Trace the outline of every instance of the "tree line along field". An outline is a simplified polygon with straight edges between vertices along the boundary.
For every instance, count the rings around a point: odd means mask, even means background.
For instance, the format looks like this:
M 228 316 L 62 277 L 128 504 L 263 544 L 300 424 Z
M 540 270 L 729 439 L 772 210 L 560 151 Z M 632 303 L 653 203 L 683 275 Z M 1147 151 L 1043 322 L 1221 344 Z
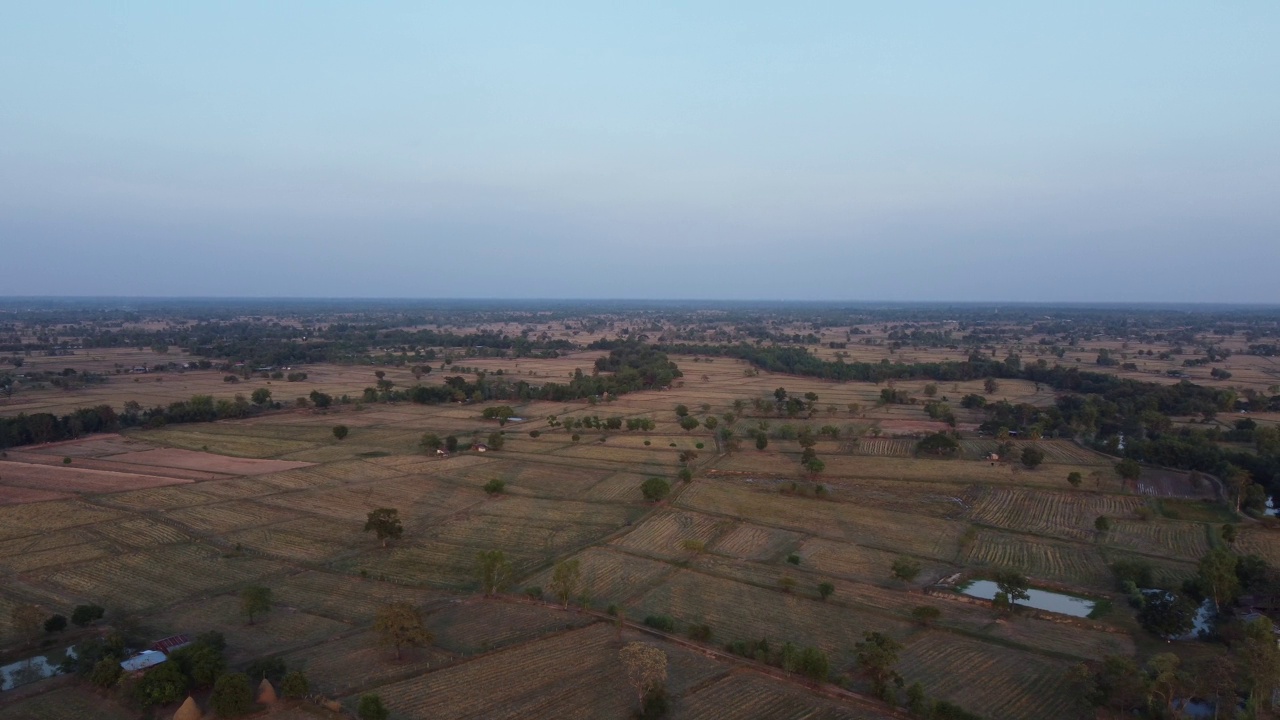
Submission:
M 1158 498 L 1135 492 L 1112 471 L 1113 460 L 1063 440 L 1039 440 L 1046 460 L 1034 470 L 984 460 L 995 441 L 966 434 L 958 459 L 916 458 L 913 435 L 930 420 L 918 406 L 875 407 L 882 386 L 757 373 L 738 360 L 679 358 L 683 381 L 670 389 L 631 393 L 612 401 L 513 404 L 520 421 L 501 426 L 481 417 L 482 406 L 385 404 L 272 412 L 244 420 L 170 426 L 11 452 L 0 467 L 0 643 L 17 646 L 9 611 L 22 602 L 61 612 L 90 601 L 145 637 L 218 629 L 237 665 L 270 654 L 308 672 L 317 689 L 353 707 L 362 693 L 377 692 L 396 717 L 627 717 L 635 701 L 619 669 L 615 629 L 601 612 L 613 605 L 629 622 L 623 638 L 653 643 L 667 652 L 673 717 L 894 718 L 892 710 L 864 696 L 819 696 L 805 684 L 639 630 L 649 616 L 669 616 L 679 638 L 697 624 L 710 627 L 709 650 L 737 641 L 817 647 L 829 657 L 833 675 L 863 693 L 853 649 L 867 631 L 882 632 L 904 644 L 899 670 L 931 694 L 987 718 L 1083 717 L 1063 676 L 1075 662 L 1140 651 L 1131 615 L 1115 592 L 1108 565 L 1124 557 L 1146 558 L 1169 580 L 1190 576 L 1200 555 L 1221 544 L 1214 521 L 1163 516 Z M 922 588 L 953 573 L 989 574 L 1003 568 L 1117 602 L 1113 612 L 1076 628 L 1030 617 L 998 618 L 989 608 L 923 595 Z M 513 567 L 512 593 L 537 586 L 549 601 L 557 563 L 578 560 L 582 590 L 568 609 L 476 598 L 475 555 L 500 549 Z M 372 623 L 379 606 L 406 601 L 423 609 L 436 641 L 398 661 L 376 643 Z M 758 451 L 745 434 L 764 420 L 775 434 L 782 425 L 837 425 L 841 437 L 818 444 L 825 468 L 815 479 L 801 473 L 797 441 L 777 436 Z M 813 417 L 787 418 L 750 406 L 779 387 L 820 396 Z M 483 442 L 494 432 L 504 433 L 503 449 L 438 457 L 418 446 L 424 432 Z M 566 429 L 548 424 L 548 416 L 651 418 L 653 431 Z M 730 451 L 712 428 L 681 429 L 674 408 L 682 403 L 700 420 L 732 413 L 740 449 Z M 238 616 L 236 594 L 248 584 L 271 587 L 276 607 L 252 626 Z M 362 529 L 369 511 L 396 507 L 405 535 L 385 548 Z M 521 374 L 563 378 L 595 358 L 586 354 L 518 362 Z M 1280 557 L 1280 537 L 1260 528 L 1244 531 L 1238 543 L 1265 557 Z M 644 500 L 639 486 L 654 475 L 672 483 L 672 496 L 657 506 Z M 890 565 L 904 557 L 921 566 L 911 582 L 893 578 Z M 926 629 L 911 614 L 917 606 L 937 607 L 942 616 Z M 467 364 L 516 372 L 511 359 L 482 358 Z M 1008 381 L 1003 392 L 1035 399 L 1033 384 Z M 41 718 L 47 695 L 12 710 Z M 942 383 L 946 395 L 982 388 Z M 1066 483 L 1070 471 L 1089 478 L 1077 489 Z M 1098 515 L 1114 520 L 1104 533 L 1093 527 Z M 484 491 L 494 479 L 505 483 L 500 494 Z M 339 423 L 349 429 L 341 441 L 331 431 Z M 686 465 L 694 478 L 676 479 Z

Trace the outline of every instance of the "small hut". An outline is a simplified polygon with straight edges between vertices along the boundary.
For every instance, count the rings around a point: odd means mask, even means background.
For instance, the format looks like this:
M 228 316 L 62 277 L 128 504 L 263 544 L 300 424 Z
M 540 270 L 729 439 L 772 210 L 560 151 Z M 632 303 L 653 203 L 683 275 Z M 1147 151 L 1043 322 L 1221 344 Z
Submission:
M 172 720 L 202 720 L 203 714 L 196 703 L 193 697 L 189 696 L 175 713 Z
M 277 695 L 272 685 L 268 679 L 264 677 L 259 685 L 257 701 L 259 704 L 268 705 L 275 704 L 278 700 Z

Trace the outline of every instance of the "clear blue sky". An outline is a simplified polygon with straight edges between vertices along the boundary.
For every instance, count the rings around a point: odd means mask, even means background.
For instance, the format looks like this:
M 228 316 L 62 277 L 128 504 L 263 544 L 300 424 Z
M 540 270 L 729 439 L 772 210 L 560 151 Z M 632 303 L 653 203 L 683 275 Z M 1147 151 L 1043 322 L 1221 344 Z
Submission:
M 937 300 L 1280 302 L 1280 2 L 1237 2 L 769 3 L 379 3 L 255 2 L 5 3 L 0 32 L 0 295 L 36 294 L 470 297 L 747 298 Z

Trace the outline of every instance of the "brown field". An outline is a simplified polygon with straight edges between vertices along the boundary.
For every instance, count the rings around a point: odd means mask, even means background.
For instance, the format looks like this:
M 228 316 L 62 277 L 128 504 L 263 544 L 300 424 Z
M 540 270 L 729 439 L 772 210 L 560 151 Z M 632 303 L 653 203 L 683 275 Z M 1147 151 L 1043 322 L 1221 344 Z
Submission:
M 502 550 L 512 567 L 512 594 L 537 586 L 549 600 L 554 564 L 570 557 L 581 561 L 580 597 L 596 612 L 617 604 L 629 622 L 623 637 L 656 644 L 668 654 L 673 718 L 889 718 L 892 711 L 867 697 L 818 697 L 799 679 L 774 678 L 640 631 L 639 622 L 652 613 L 672 616 L 679 636 L 693 624 L 708 624 L 714 648 L 736 639 L 819 647 L 846 673 L 863 631 L 882 631 L 906 644 L 898 669 L 929 692 L 988 718 L 1083 718 L 1063 677 L 1074 661 L 1147 651 L 1122 600 L 1108 616 L 1115 632 L 1020 617 L 998 619 L 988 607 L 924 595 L 920 588 L 954 573 L 1016 569 L 1035 579 L 1105 596 L 1115 587 L 1107 564 L 1131 556 L 1150 562 L 1161 584 L 1178 585 L 1213 543 L 1221 512 L 1177 503 L 1212 494 L 1180 474 L 1146 469 L 1138 486 L 1122 486 L 1108 458 L 1063 440 L 1038 440 L 1047 457 L 1037 470 L 982 460 L 995 443 L 967 432 L 983 416 L 957 407 L 963 393 L 983 393 L 981 381 L 937 384 L 960 418 L 963 451 L 957 460 L 915 458 L 915 435 L 936 429 L 920 405 L 875 406 L 882 386 L 746 373 L 745 363 L 676 357 L 686 376 L 669 390 L 629 394 L 602 404 L 537 402 L 512 406 L 523 421 L 506 425 L 504 451 L 435 458 L 416 447 L 423 431 L 481 441 L 498 428 L 477 405 L 379 405 L 265 413 L 246 420 L 139 430 L 14 451 L 0 468 L 0 642 L 16 648 L 9 612 L 22 601 L 66 614 L 79 602 L 94 602 L 144 637 L 218 629 L 226 635 L 233 665 L 272 654 L 307 672 L 315 688 L 353 707 L 362 693 L 377 692 L 397 717 L 627 717 L 635 702 L 619 673 L 615 629 L 598 614 L 476 596 L 475 559 L 480 550 Z M 285 401 L 311 391 L 358 393 L 373 382 L 371 366 L 316 366 L 307 382 L 222 382 L 220 372 L 119 376 L 81 393 L 23 393 L 0 412 L 124 402 L 167 403 L 201 391 L 223 398 L 266 386 Z M 749 404 L 734 424 L 738 439 L 758 423 L 837 426 L 841 437 L 816 445 L 827 469 L 812 481 L 801 476 L 797 442 L 772 439 L 766 451 L 723 452 L 705 427 L 688 434 L 677 427 L 673 406 L 685 403 L 696 417 L 732 411 L 735 399 Z M 422 608 L 435 641 L 396 662 L 371 631 L 377 609 L 400 600 Z M 458 363 L 524 378 L 563 378 L 599 353 L 572 353 L 554 360 L 469 358 Z M 814 417 L 791 419 L 757 414 L 749 402 L 779 387 L 820 396 Z M 659 426 L 649 433 L 549 430 L 546 417 L 653 417 Z M 368 511 L 398 508 L 406 532 L 387 548 L 362 530 Z M 251 627 L 239 616 L 237 594 L 250 583 L 271 587 L 276 606 Z M 1237 548 L 1280 562 L 1280 533 L 1242 524 Z M 853 358 L 939 359 L 956 352 L 850 345 Z M 990 399 L 1050 404 L 1055 394 L 1032 383 L 1005 381 Z M 643 501 L 639 487 L 651 475 L 673 480 L 673 496 L 657 506 Z M 678 452 L 700 444 L 693 483 L 677 482 Z M 890 577 L 890 565 L 903 555 L 921 564 L 921 574 L 910 584 Z M 944 613 L 933 630 L 912 623 L 909 611 L 924 604 Z M 31 700 L 12 705 L 31 718 L 73 717 Z M 90 363 L 142 362 L 150 352 L 120 351 Z M 413 383 L 407 369 L 388 367 L 388 377 L 402 387 Z M 490 498 L 480 489 L 494 478 L 506 482 L 504 494 Z M 1100 537 L 1093 524 L 1099 514 L 1111 519 L 1112 529 Z M 1080 490 L 1066 484 L 1073 470 L 1087 477 Z M 329 431 L 338 423 L 351 429 L 341 443 Z M 836 588 L 825 603 L 816 590 L 822 581 Z M 922 397 L 923 381 L 895 385 Z M 311 717 L 303 708 L 286 708 L 280 717 Z M 1141 521 L 1142 506 L 1165 513 Z

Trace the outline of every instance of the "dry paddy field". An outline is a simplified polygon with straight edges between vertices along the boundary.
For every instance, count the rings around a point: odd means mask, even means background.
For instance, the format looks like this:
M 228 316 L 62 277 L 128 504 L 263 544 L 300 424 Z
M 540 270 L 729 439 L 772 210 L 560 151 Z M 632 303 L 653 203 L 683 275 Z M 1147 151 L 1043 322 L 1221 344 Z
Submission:
M 226 635 L 233 664 L 271 654 L 308 673 L 315 687 L 353 707 L 361 693 L 378 692 L 397 718 L 506 717 L 626 718 L 635 704 L 619 667 L 616 629 L 598 612 L 616 604 L 631 622 L 622 635 L 657 645 L 669 655 L 672 718 L 897 718 L 884 706 L 856 695 L 820 697 L 795 678 L 765 676 L 739 661 L 639 631 L 646 615 L 670 615 L 682 636 L 691 624 L 708 624 L 715 648 L 735 639 L 819 647 L 846 673 L 864 631 L 883 631 L 907 645 L 898 669 L 929 692 L 988 718 L 1080 718 L 1063 675 L 1074 661 L 1138 653 L 1130 611 L 1117 601 L 1111 626 L 1079 627 L 1023 617 L 997 618 L 989 607 L 925 595 L 921 588 L 951 574 L 1016 569 L 1035 579 L 1105 596 L 1114 587 L 1108 563 L 1137 557 L 1153 564 L 1159 583 L 1178 584 L 1216 541 L 1217 515 L 1176 505 L 1168 497 L 1194 497 L 1186 477 L 1144 475 L 1151 492 L 1122 486 L 1107 458 L 1062 440 L 1041 440 L 1047 461 L 1035 471 L 981 460 L 995 442 L 969 436 L 958 460 L 915 458 L 912 435 L 932 428 L 920 405 L 874 407 L 882 386 L 747 373 L 743 362 L 678 358 L 686 377 L 669 390 L 631 394 L 603 404 L 533 402 L 513 408 L 524 421 L 506 425 L 504 451 L 437 458 L 417 449 L 422 432 L 481 440 L 499 428 L 474 405 L 386 405 L 267 413 L 251 419 L 133 431 L 11 452 L 0 466 L 0 644 L 18 653 L 9 614 L 20 603 L 67 615 L 78 602 L 103 604 L 111 620 L 146 637 L 217 629 Z M 74 400 L 158 403 L 205 391 L 218 397 L 268 386 L 283 400 L 315 390 L 356 393 L 374 381 L 370 368 L 315 367 L 308 382 L 224 384 L 219 374 L 121 377 Z M 779 492 L 800 479 L 798 443 L 773 439 L 766 451 L 721 452 L 710 430 L 680 431 L 672 408 L 685 403 L 698 418 L 730 412 L 738 399 L 748 404 L 735 423 L 739 439 L 755 423 L 836 425 L 841 438 L 819 443 L 824 497 Z M 500 549 L 512 566 L 512 593 L 539 586 L 548 598 L 556 562 L 576 558 L 590 612 L 476 596 L 476 554 Z M 421 607 L 436 641 L 396 662 L 371 630 L 378 609 L 394 601 Z M 600 354 L 580 353 L 553 360 L 467 360 L 462 363 L 519 378 L 563 378 Z M 76 686 L 0 708 L 4 717 L 87 717 L 83 691 Z M 819 412 L 808 421 L 756 416 L 749 403 L 781 386 L 794 394 L 817 392 Z M 547 416 L 652 417 L 658 429 L 646 433 L 550 430 Z M 238 614 L 238 592 L 252 583 L 271 587 L 276 606 L 251 627 Z M 397 508 L 406 532 L 387 547 L 362 530 L 368 511 Z M 1280 565 L 1280 532 L 1247 526 L 1236 545 Z M 1030 383 L 1003 382 L 993 399 L 1049 403 L 1053 394 Z M 651 475 L 673 480 L 673 496 L 657 506 L 643 501 L 639 487 Z M 910 583 L 893 579 L 889 567 L 902 556 L 920 563 L 921 573 Z M 676 482 L 679 451 L 698 450 L 693 483 Z M 911 622 L 911 609 L 926 604 L 943 612 L 931 630 Z M 978 383 L 939 384 L 950 402 L 982 389 Z M 1160 519 L 1140 520 L 1143 507 L 1178 510 Z M 481 488 L 493 479 L 507 483 L 504 494 L 490 498 Z M 1065 482 L 1074 470 L 1089 478 L 1078 491 Z M 888 357 L 885 347 L 859 347 L 854 354 Z M 904 351 L 896 357 L 932 357 L 948 351 Z M 412 384 L 406 370 L 391 369 L 396 385 Z M 1093 528 L 1100 514 L 1113 521 L 1104 535 Z M 825 602 L 816 591 L 824 581 L 836 588 Z M 329 430 L 339 423 L 351 430 L 341 442 Z M 920 398 L 924 383 L 897 384 Z M 294 707 L 280 717 L 310 716 Z

